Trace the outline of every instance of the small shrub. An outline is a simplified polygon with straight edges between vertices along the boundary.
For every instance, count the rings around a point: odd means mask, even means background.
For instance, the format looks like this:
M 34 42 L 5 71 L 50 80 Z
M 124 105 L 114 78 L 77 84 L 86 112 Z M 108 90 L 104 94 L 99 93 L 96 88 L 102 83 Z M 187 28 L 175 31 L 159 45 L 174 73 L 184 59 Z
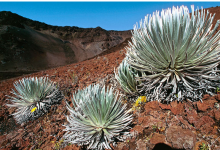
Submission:
M 105 148 L 110 149 L 112 148 L 108 145 L 116 138 L 120 138 L 120 134 L 126 129 L 128 129 L 128 126 L 132 120 L 132 116 L 127 113 L 129 113 L 126 109 L 126 104 L 121 104 L 121 97 L 118 98 L 118 92 L 114 95 L 113 89 L 108 87 L 105 91 L 105 85 L 102 89 L 99 85 L 91 85 L 83 90 L 78 90 L 78 93 L 75 93 L 72 98 L 73 108 L 67 103 L 67 108 L 71 114 L 66 118 L 69 124 L 65 125 L 66 129 L 63 130 L 67 131 L 63 137 L 65 139 L 64 142 L 81 145 L 89 145 L 87 149 L 101 149 Z
M 27 121 L 36 119 L 37 118 L 42 115 L 48 111 L 51 105 L 59 103 L 63 98 L 61 91 L 55 86 L 53 82 L 52 82 L 47 78 L 42 77 L 38 78 L 34 78 L 29 77 L 31 78 L 24 78 L 14 83 L 14 86 L 16 90 L 12 89 L 12 94 L 14 94 L 14 96 L 8 96 L 10 101 L 13 103 L 11 104 L 7 104 L 7 106 L 12 107 L 18 107 L 17 111 L 13 114 L 12 114 L 17 122 L 18 123 L 20 124 Z

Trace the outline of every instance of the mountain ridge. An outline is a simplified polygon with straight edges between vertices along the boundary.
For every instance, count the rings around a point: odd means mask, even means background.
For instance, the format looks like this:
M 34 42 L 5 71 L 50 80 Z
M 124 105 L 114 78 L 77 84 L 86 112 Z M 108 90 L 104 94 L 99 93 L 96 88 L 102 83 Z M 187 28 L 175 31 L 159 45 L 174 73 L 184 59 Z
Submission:
M 126 40 L 126 39 L 131 37 L 131 30 L 123 31 L 105 30 L 100 27 L 92 28 L 82 28 L 74 26 L 70 27 L 71 26 L 54 26 L 44 23 L 26 18 L 14 13 L 7 11 L 1 11 L 0 14 L 0 72 L 34 72 L 38 71 L 52 68 L 82 61 L 94 57 L 99 54 L 112 48 Z

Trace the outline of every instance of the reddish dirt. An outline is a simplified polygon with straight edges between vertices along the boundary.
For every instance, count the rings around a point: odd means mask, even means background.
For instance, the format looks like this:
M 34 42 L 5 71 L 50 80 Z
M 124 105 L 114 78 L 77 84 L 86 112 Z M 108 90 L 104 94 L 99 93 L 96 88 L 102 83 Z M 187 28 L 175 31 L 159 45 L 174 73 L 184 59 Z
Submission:
M 121 62 L 125 56 L 125 51 L 124 47 L 128 44 L 125 42 L 114 49 L 111 53 L 107 53 L 85 61 L 69 65 L 35 73 L 16 78 L 11 79 L 0 82 L 0 129 L 1 133 L 0 138 L 0 149 L 6 150 L 15 149 L 23 149 L 21 150 L 36 149 L 50 150 L 55 149 L 67 149 L 78 150 L 83 148 L 76 145 L 70 145 L 62 146 L 62 137 L 64 133 L 62 125 L 67 123 L 65 116 L 68 113 L 65 106 L 65 100 L 70 101 L 73 93 L 74 92 L 87 86 L 93 83 L 102 83 L 106 85 L 112 85 L 111 79 L 114 75 L 114 70 Z M 212 97 L 208 95 L 204 95 L 203 102 L 193 102 L 185 101 L 181 103 L 175 102 L 168 104 L 163 104 L 156 102 L 149 102 L 141 106 L 141 109 L 136 110 L 133 112 L 134 118 L 130 131 L 131 137 L 127 138 L 125 142 L 118 142 L 116 147 L 111 147 L 116 150 L 133 150 L 137 149 L 141 150 L 154 149 L 180 149 L 195 149 L 201 141 L 208 143 L 213 150 L 220 149 L 220 135 L 219 131 L 220 109 L 216 108 L 215 105 L 220 103 L 220 94 Z M 13 82 L 24 77 L 34 77 L 46 76 L 57 84 L 63 92 L 65 97 L 61 104 L 53 106 L 48 113 L 34 121 L 20 125 L 16 124 L 11 114 L 15 112 L 15 108 L 10 108 L 5 105 L 8 101 L 6 95 L 11 95 L 10 92 L 13 87 Z M 220 14 L 215 15 L 220 18 Z M 132 106 L 130 103 L 128 110 Z M 210 7 L 210 11 L 214 9 Z M 214 8 L 217 10 L 220 8 Z

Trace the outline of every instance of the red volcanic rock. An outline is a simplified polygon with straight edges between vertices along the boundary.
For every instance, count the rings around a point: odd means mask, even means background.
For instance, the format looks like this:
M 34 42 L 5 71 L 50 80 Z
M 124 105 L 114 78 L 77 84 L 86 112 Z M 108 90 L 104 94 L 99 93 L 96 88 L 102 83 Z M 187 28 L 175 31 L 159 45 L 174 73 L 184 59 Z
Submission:
M 73 145 L 66 146 L 66 147 L 62 149 L 64 150 L 79 150 L 81 149 L 77 146 L 73 144 Z
M 199 130 L 200 130 L 202 134 L 206 135 L 212 133 L 214 129 L 212 125 L 213 124 L 203 124 L 205 125 L 201 126 Z
M 204 96 L 203 94 L 203 100 L 205 100 L 211 97 L 209 94 L 205 94 Z
M 167 120 L 168 127 L 169 126 L 176 126 L 180 124 L 180 120 L 176 117 L 178 116 L 173 116 L 171 119 Z
M 220 101 L 220 94 L 218 94 L 215 96 L 216 100 Z
M 160 108 L 163 109 L 171 109 L 171 105 L 169 104 L 165 104 L 159 103 Z
M 141 124 L 145 118 L 144 116 L 140 115 L 138 118 L 138 124 Z
M 129 150 L 129 146 L 125 143 L 123 142 L 121 142 L 117 145 L 118 146 L 113 149 L 115 150 Z
M 33 130 L 34 133 L 37 134 L 41 127 L 41 124 L 37 124 L 35 128 Z
M 197 102 L 197 104 L 198 110 L 203 111 L 205 111 L 210 108 L 213 108 L 215 103 L 218 102 L 213 98 L 215 97 L 209 97 L 208 99 L 204 100 L 202 101 L 204 102 L 199 102 L 201 101 Z
M 191 130 L 195 128 L 187 122 L 189 121 L 184 120 L 182 116 L 177 116 L 177 117 L 184 126 L 184 128 L 188 129 L 192 129 Z
M 178 103 L 177 101 L 173 101 L 172 103 L 171 101 L 171 111 L 174 115 L 183 114 L 184 112 L 184 104 L 180 102 Z
M 147 147 L 145 142 L 141 139 L 140 139 L 136 142 L 137 144 L 137 149 L 140 150 L 147 150 Z
M 143 133 L 143 127 L 141 125 L 137 125 L 132 129 L 139 133 Z
M 218 110 L 214 110 L 214 116 L 216 120 L 220 120 L 220 109 L 216 109 Z
M 151 111 L 149 114 L 149 115 L 154 117 L 155 118 L 159 118 L 160 117 L 160 113 L 157 111 Z
M 196 134 L 191 131 L 192 130 L 186 129 L 182 129 L 182 127 L 178 126 L 172 126 L 168 128 L 165 133 L 166 133 L 166 138 L 169 143 L 171 143 L 174 148 L 183 149 L 183 148 L 186 149 L 192 149 L 196 141 Z
M 196 122 L 195 122 L 194 126 L 195 124 L 196 129 L 200 129 L 200 127 L 205 125 L 208 126 L 212 126 L 215 122 L 213 119 L 208 116 L 204 116 L 202 117 Z
M 146 103 L 144 107 L 145 109 L 145 114 L 149 114 L 152 110 L 156 111 L 154 110 L 161 110 L 159 106 L 159 102 L 157 101 L 152 101 L 147 103 Z
M 198 116 L 197 112 L 193 107 L 188 105 L 189 104 L 185 104 L 186 116 L 187 114 L 186 118 L 190 124 L 195 124 L 197 121 L 199 117 Z
M 166 127 L 166 122 L 164 118 L 164 120 L 158 119 L 160 118 L 155 118 L 151 116 L 146 116 L 142 124 L 142 126 L 146 128 L 147 127 L 151 127 L 155 125 L 158 127 Z
M 166 139 L 165 135 L 157 133 L 154 133 L 151 139 L 150 138 L 150 142 L 151 144 L 164 143 L 166 142 L 165 137 Z

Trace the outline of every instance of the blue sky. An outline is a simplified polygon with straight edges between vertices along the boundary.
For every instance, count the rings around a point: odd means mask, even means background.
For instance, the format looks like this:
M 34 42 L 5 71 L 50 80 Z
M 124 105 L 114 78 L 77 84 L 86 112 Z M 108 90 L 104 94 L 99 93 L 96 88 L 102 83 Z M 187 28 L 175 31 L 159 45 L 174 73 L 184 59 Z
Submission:
M 190 5 L 194 5 L 195 8 L 203 6 L 205 8 L 220 6 L 220 2 L 0 2 L 0 11 L 10 11 L 18 14 L 24 17 L 34 20 L 40 21 L 50 25 L 65 26 L 76 26 L 84 28 L 94 28 L 99 26 L 107 30 L 128 30 L 133 29 L 134 24 L 144 18 L 147 14 L 151 14 L 157 10 L 167 9 L 173 6 L 177 6 L 186 5 L 190 10 Z

